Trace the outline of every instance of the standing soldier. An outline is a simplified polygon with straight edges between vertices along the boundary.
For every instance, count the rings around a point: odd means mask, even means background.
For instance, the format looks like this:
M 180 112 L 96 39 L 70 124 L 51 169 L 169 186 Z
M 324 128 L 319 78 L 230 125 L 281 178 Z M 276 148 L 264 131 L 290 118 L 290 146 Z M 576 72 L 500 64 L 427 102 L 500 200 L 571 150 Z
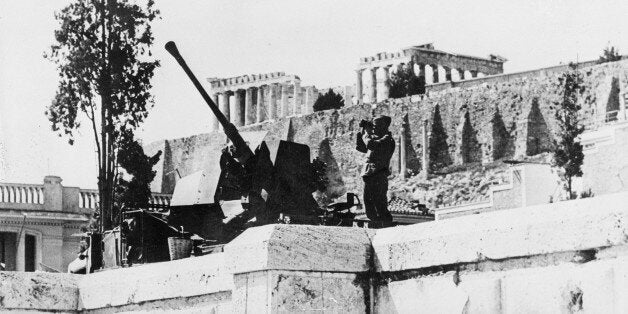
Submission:
M 391 118 L 387 116 L 379 116 L 374 119 L 373 123 L 363 120 L 359 123 L 362 130 L 356 135 L 356 148 L 359 152 L 366 153 L 366 161 L 361 174 L 364 181 L 364 203 L 366 214 L 369 220 L 374 221 L 378 221 L 387 224 L 392 222 L 392 217 L 387 207 L 388 176 L 390 175 L 389 166 L 395 147 L 395 143 L 391 133 L 388 129 L 391 122 Z

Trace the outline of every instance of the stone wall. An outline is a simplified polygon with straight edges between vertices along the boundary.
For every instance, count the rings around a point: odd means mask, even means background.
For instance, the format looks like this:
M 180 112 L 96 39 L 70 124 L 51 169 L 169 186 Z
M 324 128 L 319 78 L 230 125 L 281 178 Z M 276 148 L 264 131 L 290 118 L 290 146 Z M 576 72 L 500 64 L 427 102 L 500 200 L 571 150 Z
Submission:
M 583 166 L 583 184 L 582 189 L 586 191 L 589 188 L 594 195 L 599 195 L 613 192 L 628 191 L 628 122 L 606 126 L 595 131 L 583 134 L 583 142 L 585 157 L 585 162 Z
M 16 273 L 0 272 L 0 312 L 21 312 L 32 310 L 43 312 L 128 313 L 167 312 L 216 313 L 291 313 L 295 312 L 408 313 L 626 313 L 628 306 L 624 296 L 628 291 L 628 193 L 617 193 L 598 197 L 481 214 L 399 227 L 374 230 L 358 228 L 290 225 L 269 225 L 249 229 L 225 247 L 224 253 L 105 271 L 88 275 Z
M 241 128 L 244 131 L 268 130 L 267 140 L 288 139 L 309 145 L 314 158 L 322 147 L 330 150 L 326 155 L 334 168 L 340 169 L 343 187 L 347 191 L 360 191 L 362 187 L 359 171 L 363 156 L 355 150 L 355 135 L 359 130 L 359 120 L 370 118 L 375 114 L 388 114 L 394 119 L 391 128 L 399 146 L 399 138 L 403 121 L 408 124 L 406 145 L 408 160 L 408 171 L 412 174 L 421 170 L 422 120 L 427 119 L 429 132 L 435 109 L 438 105 L 447 137 L 448 151 L 452 160 L 459 164 L 465 161 L 486 163 L 505 158 L 521 158 L 550 150 L 556 127 L 553 116 L 555 104 L 560 100 L 559 75 L 567 70 L 567 66 L 558 66 L 540 70 L 493 76 L 457 82 L 450 82 L 441 90 L 434 84 L 426 96 L 415 96 L 399 99 L 391 99 L 374 105 L 360 105 L 279 120 Z M 206 152 L 218 150 L 226 141 L 222 134 L 216 132 L 151 144 L 151 147 L 166 147 L 161 173 L 162 177 L 157 179 L 152 189 L 166 193 L 172 192 L 176 180 L 173 173 L 166 174 L 167 170 L 179 169 L 180 174 L 184 176 L 207 166 L 208 161 Z M 598 65 L 584 64 L 580 70 L 583 74 L 586 90 L 580 99 L 583 106 L 583 113 L 588 125 L 594 125 L 604 117 L 609 97 L 613 93 L 625 93 L 628 87 L 628 60 Z M 398 171 L 398 149 L 392 161 L 393 172 Z M 612 88 L 614 78 L 618 87 Z

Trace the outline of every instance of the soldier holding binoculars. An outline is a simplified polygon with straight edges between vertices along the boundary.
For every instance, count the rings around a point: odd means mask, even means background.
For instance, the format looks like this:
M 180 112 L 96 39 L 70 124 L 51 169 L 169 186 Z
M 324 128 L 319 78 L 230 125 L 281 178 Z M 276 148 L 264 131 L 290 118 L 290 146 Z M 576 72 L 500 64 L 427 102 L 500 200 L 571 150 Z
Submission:
M 387 116 L 378 116 L 372 122 L 364 120 L 360 122 L 361 131 L 356 135 L 356 148 L 359 152 L 366 153 L 366 160 L 361 174 L 364 181 L 364 204 L 367 217 L 372 221 L 377 221 L 385 223 L 392 223 L 392 217 L 387 207 L 388 200 L 387 199 L 388 181 L 390 160 L 393 154 L 395 147 L 395 143 L 391 133 L 388 129 L 391 123 L 391 118 Z

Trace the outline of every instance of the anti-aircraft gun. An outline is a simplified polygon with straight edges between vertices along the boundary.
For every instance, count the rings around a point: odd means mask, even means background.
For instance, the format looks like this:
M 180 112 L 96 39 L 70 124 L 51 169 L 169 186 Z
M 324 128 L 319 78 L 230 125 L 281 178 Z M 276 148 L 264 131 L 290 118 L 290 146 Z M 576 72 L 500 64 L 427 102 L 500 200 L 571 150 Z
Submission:
M 315 189 L 313 168 L 310 159 L 310 148 L 306 145 L 282 140 L 269 146 L 263 139 L 253 151 L 233 124 L 229 122 L 209 96 L 190 69 L 180 54 L 174 42 L 170 41 L 164 47 L 174 57 L 193 83 L 222 126 L 231 145 L 223 150 L 220 156 L 220 173 L 199 172 L 180 179 L 176 185 L 171 204 L 171 212 L 169 223 L 175 226 L 183 226 L 186 230 L 208 238 L 213 238 L 223 243 L 228 241 L 249 225 L 259 225 L 277 222 L 280 217 L 289 217 L 291 223 L 316 223 L 321 213 L 312 195 Z M 233 202 L 240 199 L 241 206 L 240 210 L 233 210 Z

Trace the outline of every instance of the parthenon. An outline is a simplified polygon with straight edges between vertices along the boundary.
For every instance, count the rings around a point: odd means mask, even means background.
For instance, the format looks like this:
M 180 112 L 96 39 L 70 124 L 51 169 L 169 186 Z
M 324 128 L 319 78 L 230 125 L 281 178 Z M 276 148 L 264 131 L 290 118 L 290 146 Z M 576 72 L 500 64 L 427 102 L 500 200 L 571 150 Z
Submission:
M 387 99 L 389 94 L 389 74 L 391 68 L 397 69 L 402 66 L 412 66 L 415 74 L 425 79 L 426 84 L 435 84 L 448 81 L 457 81 L 503 73 L 503 64 L 507 59 L 496 55 L 491 55 L 487 58 L 483 58 L 450 53 L 434 49 L 433 43 L 405 48 L 395 53 L 382 52 L 373 56 L 361 58 L 357 69 L 356 92 L 357 102 L 362 102 L 366 95 L 366 103 L 373 103 Z M 363 72 L 367 72 L 367 78 L 365 83 Z M 365 92 L 364 83 L 369 84 Z
M 275 119 L 297 115 L 311 113 L 313 109 L 313 104 L 318 96 L 318 92 L 314 86 L 301 87 L 301 79 L 295 75 L 287 75 L 283 72 L 271 72 L 273 73 L 246 75 L 228 78 L 208 78 L 211 88 L 212 99 L 219 106 L 220 110 L 231 123 L 238 127 Z M 219 127 L 217 120 L 212 114 L 211 129 L 216 131 Z
M 357 79 L 354 87 L 347 86 L 342 92 L 345 103 L 358 104 L 362 102 L 375 103 L 389 98 L 389 82 L 390 72 L 405 66 L 412 66 L 415 74 L 423 78 L 426 84 L 431 85 L 447 82 L 464 80 L 503 73 L 503 65 L 505 58 L 495 55 L 484 58 L 450 53 L 434 49 L 433 43 L 407 47 L 395 53 L 382 52 L 373 56 L 361 58 L 356 71 Z M 301 79 L 296 75 L 287 75 L 283 72 L 271 72 L 273 73 L 245 75 L 227 78 L 208 78 L 213 99 L 227 119 L 237 127 L 258 123 L 279 118 L 311 113 L 319 92 L 314 86 L 301 87 Z M 211 130 L 219 130 L 218 120 L 211 114 Z

